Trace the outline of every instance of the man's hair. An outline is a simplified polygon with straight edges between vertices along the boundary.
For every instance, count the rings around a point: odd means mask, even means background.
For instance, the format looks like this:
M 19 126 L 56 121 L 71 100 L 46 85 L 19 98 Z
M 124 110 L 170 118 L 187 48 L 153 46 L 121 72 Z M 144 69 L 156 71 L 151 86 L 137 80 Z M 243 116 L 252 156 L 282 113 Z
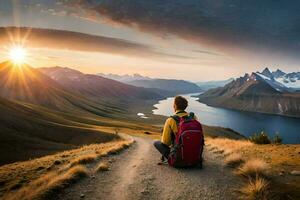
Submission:
M 176 96 L 174 100 L 174 104 L 175 104 L 177 109 L 180 110 L 185 110 L 187 108 L 188 104 L 188 103 L 187 99 L 181 96 Z

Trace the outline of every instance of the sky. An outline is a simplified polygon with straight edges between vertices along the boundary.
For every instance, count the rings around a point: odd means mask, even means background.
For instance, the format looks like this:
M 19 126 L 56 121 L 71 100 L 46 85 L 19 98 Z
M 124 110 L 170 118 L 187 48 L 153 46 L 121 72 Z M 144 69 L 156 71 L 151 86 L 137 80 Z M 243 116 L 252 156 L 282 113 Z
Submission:
M 85 73 L 105 73 L 128 74 L 138 73 L 149 77 L 183 79 L 193 81 L 224 80 L 228 78 L 242 76 L 245 72 L 259 71 L 266 67 L 275 70 L 279 68 L 285 72 L 300 71 L 300 2 L 295 0 L 287 2 L 282 0 L 254 0 L 250 1 L 228 0 L 86 0 L 0 0 L 0 27 L 6 27 L 0 29 L 0 61 L 7 60 L 7 51 L 16 43 L 22 43 L 28 51 L 28 64 L 37 67 L 61 66 L 77 69 Z M 16 30 L 6 28 L 10 26 L 23 27 L 31 27 L 31 29 L 21 29 L 21 34 L 15 34 Z

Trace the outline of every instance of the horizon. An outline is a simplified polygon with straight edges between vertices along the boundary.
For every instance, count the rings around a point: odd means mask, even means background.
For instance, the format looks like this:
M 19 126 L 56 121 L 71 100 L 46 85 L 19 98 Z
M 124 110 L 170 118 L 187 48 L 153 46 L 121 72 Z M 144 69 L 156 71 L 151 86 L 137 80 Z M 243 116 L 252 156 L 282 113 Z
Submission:
M 113 73 L 104 73 L 100 72 L 96 73 L 88 73 L 81 71 L 75 67 L 61 66 L 57 66 L 39 67 L 35 67 L 27 63 L 24 63 L 24 64 L 37 69 L 42 68 L 54 68 L 56 67 L 69 69 L 78 71 L 84 74 L 99 75 L 100 77 L 102 73 L 103 75 L 122 76 L 127 76 L 134 77 L 135 75 L 145 77 L 143 78 L 158 79 L 175 80 L 179 80 L 188 81 L 194 83 L 201 83 L 219 81 L 223 81 L 232 79 L 234 80 L 238 78 L 240 78 L 248 74 L 254 73 L 261 72 L 266 69 L 269 69 L 270 72 L 277 72 L 275 71 L 279 70 L 287 74 L 290 73 L 297 72 L 295 73 L 300 72 L 300 70 L 298 71 L 286 71 L 279 68 L 263 67 L 262 66 L 261 70 L 250 72 L 244 72 L 244 74 L 239 75 L 239 76 L 227 78 L 228 79 L 213 79 L 204 81 L 198 80 L 195 81 L 191 80 L 181 79 L 162 77 L 157 77 L 147 76 L 143 74 L 135 73 L 130 74 L 126 73 L 119 73 L 121 74 Z M 3 60 L 5 61 L 1 61 L 0 64 L 8 62 L 12 62 L 9 60 Z
M 300 57 L 300 1 L 268 0 L 242 1 L 238 0 L 36 0 L 0 0 L 0 199 L 15 200 L 81 199 L 90 200 L 98 199 L 119 200 L 154 199 L 224 200 L 231 199 L 300 199 Z
M 128 15 L 114 16 L 114 1 L 104 3 L 98 2 L 56 1 L 43 0 L 38 3 L 27 1 L 4 1 L 0 3 L 0 27 L 22 27 L 39 28 L 53 30 L 60 30 L 61 32 L 48 38 L 50 41 L 43 40 L 46 44 L 42 44 L 38 41 L 30 40 L 35 30 L 22 35 L 15 42 L 23 42 L 31 56 L 30 65 L 37 67 L 47 67 L 59 65 L 76 69 L 85 73 L 103 73 L 122 74 L 125 68 L 128 74 L 138 73 L 145 76 L 170 79 L 181 79 L 195 82 L 199 81 L 224 80 L 233 77 L 238 77 L 246 72 L 260 71 L 262 66 L 274 66 L 284 71 L 299 71 L 300 60 L 295 53 L 299 48 L 294 43 L 298 41 L 297 32 L 293 27 L 297 27 L 293 20 L 299 16 L 292 6 L 288 6 L 281 2 L 274 3 L 266 2 L 261 5 L 264 12 L 257 6 L 243 5 L 233 1 L 230 5 L 223 2 L 219 5 L 207 4 L 207 14 L 201 7 L 201 2 L 190 0 L 184 4 L 176 1 L 172 4 L 163 3 L 161 9 L 151 2 L 144 8 L 157 15 L 149 15 L 141 13 L 136 13 L 142 18 L 136 19 L 128 13 L 132 9 L 130 0 L 123 3 L 129 7 L 121 7 L 120 12 Z M 157 16 L 170 6 L 173 8 L 172 13 L 180 12 L 182 6 L 187 6 L 188 11 L 182 11 L 182 17 L 167 18 L 161 22 L 166 25 L 161 27 Z M 59 35 L 67 39 L 69 33 L 65 31 L 81 33 L 89 35 L 76 35 L 71 39 L 66 41 L 64 45 L 52 42 Z M 261 21 L 252 21 L 257 30 L 246 24 L 255 13 Z M 90 36 L 98 36 L 96 44 L 92 47 L 92 43 L 86 44 L 81 41 L 91 39 Z M 239 17 L 243 15 L 238 8 L 247 8 L 247 12 L 244 18 Z M 0 52 L 0 60 L 5 59 L 5 51 Z M 184 17 L 194 19 L 183 24 Z M 7 49 L 7 40 L 2 47 L 2 51 Z M 204 29 L 197 25 L 202 19 Z M 207 20 L 212 20 L 217 26 L 210 25 Z M 226 12 L 233 14 L 235 18 L 225 15 Z M 146 6 L 142 0 L 137 6 Z M 195 15 L 196 11 L 208 16 Z M 221 23 L 219 17 L 223 17 L 225 21 Z M 273 14 L 278 11 L 279 18 Z M 185 31 L 176 29 L 181 26 Z M 277 9 L 281 7 L 281 12 Z M 190 7 L 193 4 L 195 8 Z M 284 24 L 286 28 L 282 29 Z M 96 6 L 99 10 L 94 9 Z

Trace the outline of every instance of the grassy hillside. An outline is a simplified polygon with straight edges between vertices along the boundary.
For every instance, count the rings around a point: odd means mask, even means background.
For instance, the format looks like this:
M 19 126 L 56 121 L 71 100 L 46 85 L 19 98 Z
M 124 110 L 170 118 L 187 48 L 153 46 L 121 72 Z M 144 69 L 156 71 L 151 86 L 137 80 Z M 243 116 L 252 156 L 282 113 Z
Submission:
M 16 66 L 9 62 L 0 63 L 0 96 L 7 99 L 20 101 L 34 104 L 57 110 L 81 114 L 86 113 L 92 113 L 96 115 L 109 117 L 115 113 L 119 113 L 123 110 L 109 103 L 105 103 L 100 101 L 93 101 L 79 94 L 74 94 L 47 76 L 35 69 L 27 65 Z
M 249 197 L 249 199 L 300 199 L 300 182 L 299 175 L 294 173 L 300 171 L 300 161 L 299 157 L 300 149 L 300 145 L 269 144 L 265 145 L 260 145 L 252 143 L 248 140 L 236 140 L 225 138 L 207 138 L 205 147 L 219 156 L 224 158 L 224 164 L 233 169 L 235 174 L 239 175 L 244 179 L 245 185 L 241 186 L 241 192 Z
M 129 146 L 134 141 L 130 140 L 117 140 L 102 144 L 95 144 L 84 146 L 83 147 L 54 154 L 22 162 L 18 162 L 5 165 L 0 167 L 0 199 L 40 199 L 42 195 L 48 194 L 51 190 L 55 191 L 55 189 L 65 186 L 69 183 L 76 180 L 82 176 L 76 177 L 78 170 L 75 169 L 86 169 L 85 165 L 99 162 L 99 160 L 109 154 L 114 154 Z M 44 199 L 48 199 L 45 196 Z
M 1 112 L 0 119 L 0 164 L 12 162 L 20 160 L 25 160 L 47 154 L 77 147 L 84 144 L 99 143 L 106 142 L 118 137 L 112 134 L 97 130 L 93 124 L 93 120 L 78 117 L 74 118 L 67 115 L 37 106 L 9 101 L 1 98 L 0 101 L 0 108 Z

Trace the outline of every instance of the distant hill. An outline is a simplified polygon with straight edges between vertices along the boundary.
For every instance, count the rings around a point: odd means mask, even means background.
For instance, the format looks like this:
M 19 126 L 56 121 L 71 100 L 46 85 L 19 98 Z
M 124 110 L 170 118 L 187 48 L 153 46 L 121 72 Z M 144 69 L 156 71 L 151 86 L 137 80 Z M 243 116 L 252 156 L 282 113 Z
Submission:
M 150 80 L 137 80 L 128 82 L 128 84 L 129 84 L 140 87 L 149 88 L 154 88 L 171 92 L 172 93 L 175 95 L 180 94 L 195 93 L 200 92 L 203 90 L 195 84 L 194 83 L 182 80 L 162 79 L 152 79 Z
M 263 72 L 255 72 L 250 75 L 248 74 L 229 83 L 223 87 L 209 90 L 199 96 L 199 101 L 210 105 L 241 110 L 259 112 L 298 117 L 300 117 L 300 94 L 298 89 L 299 77 L 299 73 L 291 73 L 287 74 L 278 70 L 271 73 L 267 67 Z
M 106 142 L 117 138 L 117 136 L 94 129 L 92 124 L 97 123 L 82 117 L 70 115 L 42 107 L 26 103 L 16 102 L 7 100 L 0 97 L 0 165 L 21 160 L 27 160 L 31 158 L 37 157 L 77 147 L 86 144 Z
M 195 84 L 191 82 L 182 80 L 170 79 L 159 79 L 146 77 L 139 74 L 129 75 L 104 74 L 97 74 L 99 75 L 119 81 L 128 84 L 139 87 L 149 88 L 156 89 L 160 90 L 159 94 L 164 94 L 168 96 L 171 96 L 179 94 L 195 93 L 200 92 L 203 90 Z
M 132 81 L 139 80 L 151 80 L 151 78 L 144 76 L 143 76 L 139 74 L 128 75 L 128 74 L 123 75 L 113 74 L 108 74 L 101 73 L 97 74 L 97 75 L 110 79 L 125 83 Z
M 75 93 L 91 98 L 98 100 L 101 99 L 105 100 L 106 99 L 110 100 L 119 99 L 126 101 L 140 100 L 157 99 L 162 98 L 162 96 L 155 92 L 150 90 L 125 84 L 117 81 L 102 77 L 97 75 L 89 74 L 85 74 L 73 69 L 60 67 L 51 67 L 49 68 L 39 68 L 40 71 L 69 90 Z
M 196 83 L 199 87 L 205 91 L 209 90 L 210 89 L 221 87 L 222 87 L 234 80 L 233 78 L 229 78 L 231 79 L 216 81 L 212 81 L 202 82 L 198 82 Z
M 119 112 L 121 110 L 114 107 L 104 103 L 100 102 L 95 102 L 81 95 L 75 94 L 47 76 L 42 73 L 38 70 L 33 68 L 28 65 L 23 65 L 22 67 L 18 67 L 9 62 L 5 62 L 0 64 L 0 96 L 7 99 L 12 100 L 30 103 L 38 105 L 57 110 L 71 112 L 76 113 L 86 113 L 93 114 L 101 116 L 111 116 L 111 114 Z
M 119 82 L 94 75 L 87 75 L 72 69 L 56 67 L 57 68 L 35 69 L 28 65 L 16 66 L 9 62 L 0 63 L 0 165 L 3 164 L 21 160 L 25 160 L 72 148 L 76 148 L 81 145 L 105 142 L 120 138 L 115 135 L 97 130 L 99 126 L 120 127 L 118 126 L 136 128 L 135 121 L 131 117 L 127 111 L 128 107 L 116 104 L 117 99 L 124 99 L 132 103 L 136 103 L 132 99 L 137 99 L 145 105 L 146 101 L 162 97 L 150 89 L 141 88 L 125 84 Z

